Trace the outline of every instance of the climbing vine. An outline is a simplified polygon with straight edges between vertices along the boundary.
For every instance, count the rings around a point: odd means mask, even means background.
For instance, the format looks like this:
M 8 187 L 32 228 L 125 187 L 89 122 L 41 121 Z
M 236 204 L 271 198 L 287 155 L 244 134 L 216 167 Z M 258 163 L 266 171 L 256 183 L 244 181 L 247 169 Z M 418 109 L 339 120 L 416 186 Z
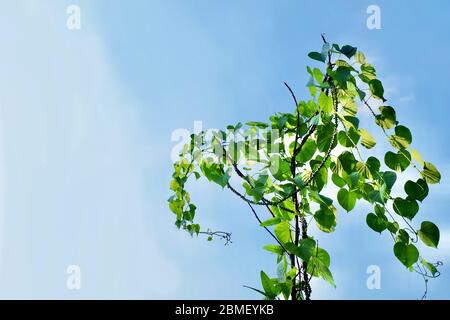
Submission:
M 170 210 L 176 215 L 176 226 L 194 235 L 206 234 L 209 241 L 217 237 L 231 242 L 231 234 L 220 231 L 202 230 L 195 218 L 197 208 L 191 199 L 186 187 L 189 179 L 205 177 L 209 181 L 229 190 L 248 205 L 249 210 L 275 242 L 263 248 L 277 256 L 277 278 L 271 278 L 261 270 L 262 289 L 254 289 L 268 299 L 307 300 L 311 298 L 311 279 L 316 276 L 335 286 L 330 267 L 330 255 L 309 232 L 313 222 L 321 232 L 330 233 L 336 229 L 338 211 L 336 203 L 349 213 L 360 202 L 367 202 L 372 208 L 366 217 L 368 227 L 378 233 L 387 232 L 392 239 L 393 254 L 408 270 L 418 272 L 426 281 L 439 275 L 438 263 L 429 262 L 422 257 L 416 244 L 420 240 L 427 246 L 437 248 L 439 241 L 439 228 L 431 221 L 416 222 L 420 205 L 429 194 L 429 185 L 439 183 L 441 175 L 432 163 L 424 160 L 417 150 L 411 147 L 412 135 L 409 129 L 399 122 L 395 109 L 387 104 L 382 83 L 377 77 L 376 70 L 366 59 L 363 53 L 353 46 L 330 44 L 322 37 L 324 43 L 320 52 L 312 52 L 308 55 L 319 67 L 307 67 L 309 78 L 307 85 L 310 96 L 308 100 L 298 101 L 292 89 L 286 84 L 294 104 L 294 113 L 274 113 L 267 122 L 252 122 L 230 125 L 224 130 L 204 131 L 191 135 L 174 166 L 173 178 L 169 185 L 174 194 L 168 199 Z M 391 146 L 381 161 L 371 153 L 377 142 L 368 130 L 361 128 L 357 111 L 362 108 L 367 109 Z M 417 178 L 403 184 L 404 194 L 392 194 L 398 176 L 403 174 L 409 167 L 416 172 Z M 331 198 L 324 195 L 324 187 L 332 183 L 340 190 Z M 261 209 L 267 212 L 267 218 L 260 218 Z

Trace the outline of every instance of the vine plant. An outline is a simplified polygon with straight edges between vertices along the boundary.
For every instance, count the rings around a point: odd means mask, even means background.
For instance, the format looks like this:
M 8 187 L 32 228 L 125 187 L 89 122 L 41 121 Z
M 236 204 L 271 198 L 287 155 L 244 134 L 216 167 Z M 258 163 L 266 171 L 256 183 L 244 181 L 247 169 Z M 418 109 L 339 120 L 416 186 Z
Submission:
M 201 230 L 200 225 L 194 222 L 196 208 L 185 188 L 189 178 L 204 178 L 228 189 L 248 205 L 249 209 L 275 242 L 263 248 L 277 256 L 277 278 L 271 278 L 261 270 L 262 290 L 252 288 L 268 299 L 307 300 L 311 298 L 311 278 L 320 277 L 335 286 L 330 267 L 330 255 L 309 232 L 312 220 L 322 232 L 334 232 L 337 221 L 337 210 L 335 201 L 348 212 L 354 209 L 357 202 L 366 201 L 373 209 L 366 217 L 367 225 L 376 232 L 390 234 L 393 242 L 393 253 L 405 267 L 418 273 L 425 279 L 437 277 L 439 264 L 426 261 L 420 254 L 416 245 L 419 239 L 427 246 L 438 248 L 439 229 L 433 222 L 423 221 L 417 229 L 413 221 L 419 210 L 419 204 L 428 196 L 429 184 L 437 184 L 442 176 L 433 164 L 423 160 L 417 150 L 411 148 L 412 136 L 410 130 L 399 122 L 394 108 L 386 104 L 382 82 L 377 77 L 375 68 L 367 62 L 363 53 L 353 46 L 329 44 L 322 35 L 323 45 L 321 52 L 311 52 L 308 56 L 322 65 L 324 69 L 307 67 L 310 79 L 307 85 L 310 95 L 308 101 L 299 101 L 286 83 L 295 104 L 294 113 L 274 113 L 268 122 L 250 122 L 227 127 L 227 131 L 217 130 L 192 134 L 174 165 L 173 179 L 169 185 L 174 194 L 168 199 L 170 209 L 176 216 L 176 226 L 187 231 L 192 235 L 206 234 L 209 242 L 215 237 L 224 238 L 226 243 L 230 242 L 231 234 L 219 231 Z M 393 148 L 384 154 L 384 166 L 370 151 L 376 144 L 374 137 L 359 125 L 358 108 L 367 108 Z M 392 191 L 398 176 L 410 167 L 417 172 L 417 181 L 408 180 L 403 187 L 405 195 L 394 195 Z M 323 195 L 325 186 L 333 183 L 339 190 L 333 199 Z M 267 211 L 268 219 L 260 219 L 259 208 Z M 235 185 L 240 179 L 241 189 Z

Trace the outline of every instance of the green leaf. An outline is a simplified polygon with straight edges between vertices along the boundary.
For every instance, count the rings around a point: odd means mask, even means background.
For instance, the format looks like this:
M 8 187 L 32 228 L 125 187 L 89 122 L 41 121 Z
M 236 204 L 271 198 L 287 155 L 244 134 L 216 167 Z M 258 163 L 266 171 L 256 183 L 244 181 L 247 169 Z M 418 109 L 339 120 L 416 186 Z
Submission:
M 356 54 L 357 50 L 357 48 L 349 45 L 345 45 L 340 49 L 336 51 L 338 51 L 343 54 L 348 58 L 350 59 L 352 56 Z
M 341 188 L 345 186 L 346 184 L 345 180 L 335 173 L 333 173 L 332 176 L 332 180 L 335 185 Z
M 366 59 L 364 54 L 360 51 L 358 51 L 355 55 L 354 59 L 356 60 L 354 61 L 360 64 L 364 64 L 366 63 Z
M 317 173 L 314 177 L 314 178 L 311 185 L 318 191 L 320 192 L 328 181 L 328 171 L 326 167 L 322 167 Z
M 333 277 L 329 269 L 330 263 L 330 257 L 328 253 L 324 249 L 320 248 L 315 248 L 307 266 L 307 272 L 313 276 L 318 277 L 323 279 L 329 283 L 335 288 L 335 285 Z
M 407 169 L 409 165 L 411 162 L 411 156 L 409 152 L 405 150 L 401 150 L 397 153 L 394 153 L 390 151 L 387 152 L 384 159 L 387 166 L 391 169 L 400 172 L 402 172 Z
M 393 127 L 398 123 L 396 120 L 396 113 L 394 109 L 392 107 L 388 106 L 382 106 L 379 108 L 380 114 L 376 115 L 376 123 L 381 127 L 385 129 L 389 129 Z
M 438 170 L 437 169 L 432 163 L 428 162 L 424 162 L 424 167 L 421 173 L 426 182 L 430 184 L 436 184 L 440 182 L 441 176 Z
M 385 102 L 386 100 L 384 97 L 384 89 L 382 83 L 377 79 L 372 79 L 369 83 L 369 87 L 374 97 L 375 97 Z
M 352 210 L 355 206 L 356 202 L 356 194 L 347 190 L 348 189 L 341 188 L 343 189 L 340 189 L 337 195 L 337 198 L 340 205 L 348 212 Z
M 372 174 L 370 168 L 369 170 L 369 166 L 365 163 L 360 161 L 358 161 L 356 165 L 356 169 L 359 174 L 365 178 L 370 179 L 372 178 Z
M 347 151 L 345 151 L 338 156 L 336 163 L 335 172 L 342 176 L 343 172 L 345 172 L 349 174 L 354 171 L 356 164 L 356 160 L 354 156 L 351 152 Z
M 351 100 L 348 100 L 340 103 L 343 103 L 342 110 L 344 111 L 344 115 L 353 117 L 354 116 L 357 114 L 358 109 L 357 105 L 353 99 L 349 99 Z M 349 81 L 348 83 L 350 83 Z
M 375 76 L 376 72 L 375 68 L 370 64 L 366 63 L 362 65 L 361 66 L 361 71 L 365 73 L 370 74 L 374 76 Z
M 386 221 L 387 228 L 390 232 L 395 233 L 399 230 L 399 226 L 397 222 L 393 222 L 393 223 L 388 221 L 387 223 Z
M 411 150 L 411 154 L 414 160 L 415 160 L 422 166 L 424 166 L 424 161 L 422 157 L 419 152 L 415 149 L 411 149 L 413 148 L 409 149 Z
M 374 211 L 377 216 L 384 219 L 385 217 L 385 208 L 382 206 L 378 204 L 376 204 L 374 208 Z
M 271 280 L 264 271 L 261 271 L 260 273 L 261 281 L 263 288 L 267 297 L 274 299 L 276 297 L 277 293 Z
M 269 169 L 274 178 L 280 181 L 286 180 L 290 175 L 290 163 L 282 159 L 279 155 L 275 154 L 270 157 L 270 165 Z
M 427 183 L 422 179 L 418 179 L 417 182 L 412 182 L 414 181 L 408 180 L 405 184 L 404 189 L 408 196 L 408 198 L 417 200 L 421 202 L 427 197 L 429 190 Z
M 420 258 L 420 262 L 430 271 L 433 277 L 438 273 L 438 271 L 434 264 L 428 262 L 422 258 Z
M 338 66 L 346 67 L 352 70 L 352 71 L 356 70 L 346 61 L 340 59 L 335 61 L 335 65 Z
M 391 190 L 396 181 L 397 177 L 396 173 L 391 171 L 385 171 L 382 176 L 385 183 L 388 190 Z
M 397 236 L 397 241 L 403 242 L 404 244 L 408 244 L 410 241 L 410 237 L 408 233 L 408 232 L 403 229 L 400 229 Z
M 223 165 L 215 163 L 212 161 L 205 160 L 201 162 L 200 168 L 201 170 L 207 179 L 216 183 L 223 187 L 225 187 L 230 179 L 230 175 L 226 172 L 224 172 L 223 167 Z
M 326 57 L 324 57 L 321 53 L 317 52 L 310 52 L 308 55 L 308 57 L 314 60 L 321 61 L 319 62 L 324 62 L 326 61 Z
M 267 128 L 269 125 L 267 123 L 261 122 L 247 122 L 246 124 L 249 126 L 253 126 L 263 129 Z
M 358 118 L 354 116 L 346 115 L 347 116 L 343 116 L 343 121 L 344 125 L 348 128 L 353 127 L 354 129 L 358 129 L 359 127 L 359 122 L 360 122 Z
M 313 75 L 317 82 L 321 84 L 323 82 L 323 78 L 324 78 L 323 74 L 321 70 L 317 68 L 314 68 L 313 71 Z
M 274 253 L 278 255 L 283 255 L 284 251 L 282 247 L 278 245 L 272 244 L 262 247 L 264 249 L 270 252 Z
M 418 235 L 425 245 L 432 247 L 437 248 L 439 242 L 440 234 L 438 227 L 433 223 L 429 221 L 425 221 L 421 223 L 421 227 L 419 231 L 418 230 Z
M 316 248 L 316 242 L 314 239 L 310 238 L 303 238 L 305 239 L 300 239 L 299 243 L 299 247 L 298 256 L 304 261 L 308 261 L 312 255 L 314 251 L 314 248 Z
M 303 146 L 301 150 L 298 155 L 297 154 L 296 160 L 303 163 L 308 161 L 311 160 L 315 153 L 317 149 L 316 145 L 313 139 L 308 139 Z
M 303 177 L 301 173 L 300 173 L 296 175 L 293 180 L 294 180 L 295 185 L 300 188 L 303 188 L 305 184 L 304 183 Z
M 366 218 L 366 222 L 368 226 L 376 232 L 380 233 L 386 229 L 387 228 L 385 220 L 379 217 L 373 213 L 369 213 Z
M 327 95 L 323 92 L 321 92 L 318 99 L 318 104 L 322 109 L 325 113 L 331 113 L 333 110 L 333 101 L 332 97 Z
M 271 218 L 265 221 L 260 224 L 261 227 L 265 227 L 275 225 L 281 222 L 281 218 L 279 217 L 275 217 Z
M 400 125 L 399 125 L 395 127 L 395 134 L 390 136 L 389 139 L 390 142 L 393 147 L 399 149 L 403 149 L 408 148 L 412 141 L 412 136 L 410 131 L 407 127 Z
M 337 79 L 341 87 L 346 87 L 347 81 L 348 81 L 352 78 L 351 71 L 352 69 L 345 67 L 339 66 L 336 70 L 335 75 L 336 81 Z
M 299 102 L 298 110 L 301 115 L 309 118 L 310 116 L 311 118 L 316 111 L 317 111 L 317 107 L 315 103 L 312 100 L 307 103 L 303 101 Z
M 360 176 L 358 172 L 352 172 L 352 173 L 348 175 L 345 179 L 347 184 L 348 185 L 350 190 L 354 189 L 358 186 L 359 182 L 359 178 Z
M 381 165 L 380 161 L 376 158 L 372 156 L 369 156 L 367 160 L 367 165 L 369 169 L 372 174 L 372 175 L 376 176 L 379 172 Z
M 416 247 L 412 244 L 406 244 L 402 242 L 396 242 L 394 246 L 394 253 L 398 260 L 408 268 L 412 266 L 417 261 L 419 257 L 419 253 Z
M 335 138 L 333 142 L 334 125 L 330 123 L 326 125 L 321 125 L 317 127 L 317 136 L 316 141 L 317 143 L 317 147 L 320 152 L 326 152 L 328 151 L 332 142 L 335 145 L 330 147 L 334 147 L 337 143 L 336 139 Z
M 408 220 L 412 220 L 417 213 L 419 209 L 419 207 L 416 201 L 415 200 L 403 199 L 398 197 L 394 199 L 393 204 L 393 208 L 396 213 L 401 216 L 410 219 Z
M 351 128 L 347 130 L 347 132 L 343 130 L 338 133 L 338 140 L 341 145 L 348 148 L 356 146 L 359 140 L 360 136 L 357 130 L 353 128 Z
M 316 241 L 311 238 L 304 238 L 306 239 L 301 239 L 299 242 L 299 247 L 294 244 L 290 242 L 286 244 L 286 249 L 291 253 L 297 256 L 303 260 L 301 261 L 305 261 L 307 262 L 313 254 L 313 252 L 316 247 Z
M 181 216 L 182 210 L 183 212 L 184 201 L 180 199 L 171 199 L 169 202 L 169 207 L 172 212 L 176 214 Z
M 275 226 L 274 230 L 275 234 L 279 240 L 283 243 L 289 242 L 291 238 L 291 234 L 289 222 L 283 221 L 281 222 Z
M 333 201 L 333 200 L 325 196 L 321 195 L 316 191 L 312 190 L 309 191 L 309 196 L 311 200 L 317 203 L 321 206 L 325 206 L 328 207 L 332 205 Z
M 373 148 L 376 144 L 376 140 L 374 138 L 367 130 L 363 129 L 359 129 L 359 133 L 361 137 L 362 138 L 361 143 L 365 148 L 369 149 Z
M 382 194 L 379 190 L 373 190 L 368 193 L 368 197 L 371 203 L 377 202 L 383 204 L 384 202 Z
M 319 229 L 323 231 L 328 233 L 333 232 L 336 225 L 336 214 L 333 210 L 328 208 L 328 207 L 323 206 L 314 214 L 314 218 L 316 222 Z

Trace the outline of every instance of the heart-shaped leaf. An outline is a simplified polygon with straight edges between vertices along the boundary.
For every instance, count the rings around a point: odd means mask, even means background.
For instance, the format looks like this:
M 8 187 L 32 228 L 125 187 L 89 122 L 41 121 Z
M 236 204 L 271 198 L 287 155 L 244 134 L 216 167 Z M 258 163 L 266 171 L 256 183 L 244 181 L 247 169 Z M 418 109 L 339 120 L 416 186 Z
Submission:
M 380 233 L 386 229 L 386 224 L 385 220 L 379 217 L 373 213 L 369 213 L 366 218 L 366 222 L 368 226 L 376 232 Z
M 399 198 L 395 198 L 393 204 L 393 208 L 395 212 L 399 215 L 409 219 L 410 220 L 412 220 L 417 213 L 419 209 L 419 207 L 416 201 L 415 200 L 411 200 Z
M 419 257 L 419 253 L 416 247 L 412 244 L 406 244 L 402 242 L 397 242 L 394 246 L 394 253 L 395 255 L 399 260 L 401 262 L 408 268 L 412 266 L 417 261 Z
M 352 210 L 355 206 L 356 202 L 356 194 L 343 188 L 341 189 L 340 189 L 337 195 L 338 201 L 341 206 L 348 212 Z
M 425 199 L 428 194 L 429 190 L 427 183 L 422 179 L 418 179 L 416 183 L 410 180 L 405 183 L 404 189 L 407 194 L 409 199 L 417 200 L 421 202 Z
M 428 221 L 425 221 L 421 223 L 421 227 L 418 233 L 419 238 L 423 241 L 424 244 L 431 247 L 437 248 L 439 242 L 440 234 L 438 227 L 433 223 Z

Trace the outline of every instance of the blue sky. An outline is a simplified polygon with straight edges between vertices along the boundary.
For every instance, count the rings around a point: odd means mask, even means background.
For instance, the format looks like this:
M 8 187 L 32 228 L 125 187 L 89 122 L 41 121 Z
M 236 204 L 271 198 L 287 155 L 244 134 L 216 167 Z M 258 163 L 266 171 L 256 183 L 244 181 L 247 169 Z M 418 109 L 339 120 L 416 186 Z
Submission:
M 450 298 L 450 221 L 448 217 L 450 182 L 446 94 L 450 88 L 445 76 L 450 68 L 450 26 L 448 1 L 354 1 L 127 1 L 111 0 L 81 1 L 22 0 L 0 4 L 0 33 L 3 44 L 0 54 L 0 285 L 0 298 L 260 298 L 241 285 L 259 286 L 259 270 L 275 274 L 274 257 L 260 249 L 271 241 L 257 225 L 247 207 L 229 193 L 200 181 L 193 187 L 192 196 L 199 207 L 197 217 L 203 226 L 232 231 L 233 245 L 196 239 L 176 230 L 166 202 L 171 168 L 170 152 L 175 144 L 169 137 L 177 127 L 192 130 L 194 121 L 201 120 L 205 128 L 218 128 L 241 121 L 263 120 L 276 111 L 291 111 L 291 101 L 282 81 L 290 83 L 300 97 L 306 97 L 306 65 L 314 64 L 305 56 L 321 46 L 320 34 L 325 33 L 328 41 L 358 46 L 374 64 L 385 85 L 389 101 L 397 110 L 401 122 L 410 127 L 414 135 L 414 147 L 439 168 L 443 176 L 441 184 L 433 187 L 419 214 L 420 219 L 435 221 L 441 228 L 440 250 L 427 249 L 424 257 L 444 261 L 443 276 L 429 283 L 429 298 Z M 365 225 L 366 207 L 348 213 L 340 211 L 336 233 L 320 236 L 320 244 L 331 253 L 336 290 L 317 280 L 313 294 L 315 298 L 418 299 L 423 294 L 423 281 L 415 274 L 407 272 L 392 254 L 392 245 L 386 235 L 378 236 Z M 81 7 L 82 30 L 70 31 L 66 28 L 66 9 L 71 3 Z M 66 267 L 74 264 L 81 267 L 81 290 L 75 291 L 66 289 Z M 366 9 L 371 3 L 381 7 L 382 30 L 368 30 Z M 381 269 L 381 290 L 367 290 L 366 267 L 377 264 Z M 380 142 L 378 152 L 388 145 Z

